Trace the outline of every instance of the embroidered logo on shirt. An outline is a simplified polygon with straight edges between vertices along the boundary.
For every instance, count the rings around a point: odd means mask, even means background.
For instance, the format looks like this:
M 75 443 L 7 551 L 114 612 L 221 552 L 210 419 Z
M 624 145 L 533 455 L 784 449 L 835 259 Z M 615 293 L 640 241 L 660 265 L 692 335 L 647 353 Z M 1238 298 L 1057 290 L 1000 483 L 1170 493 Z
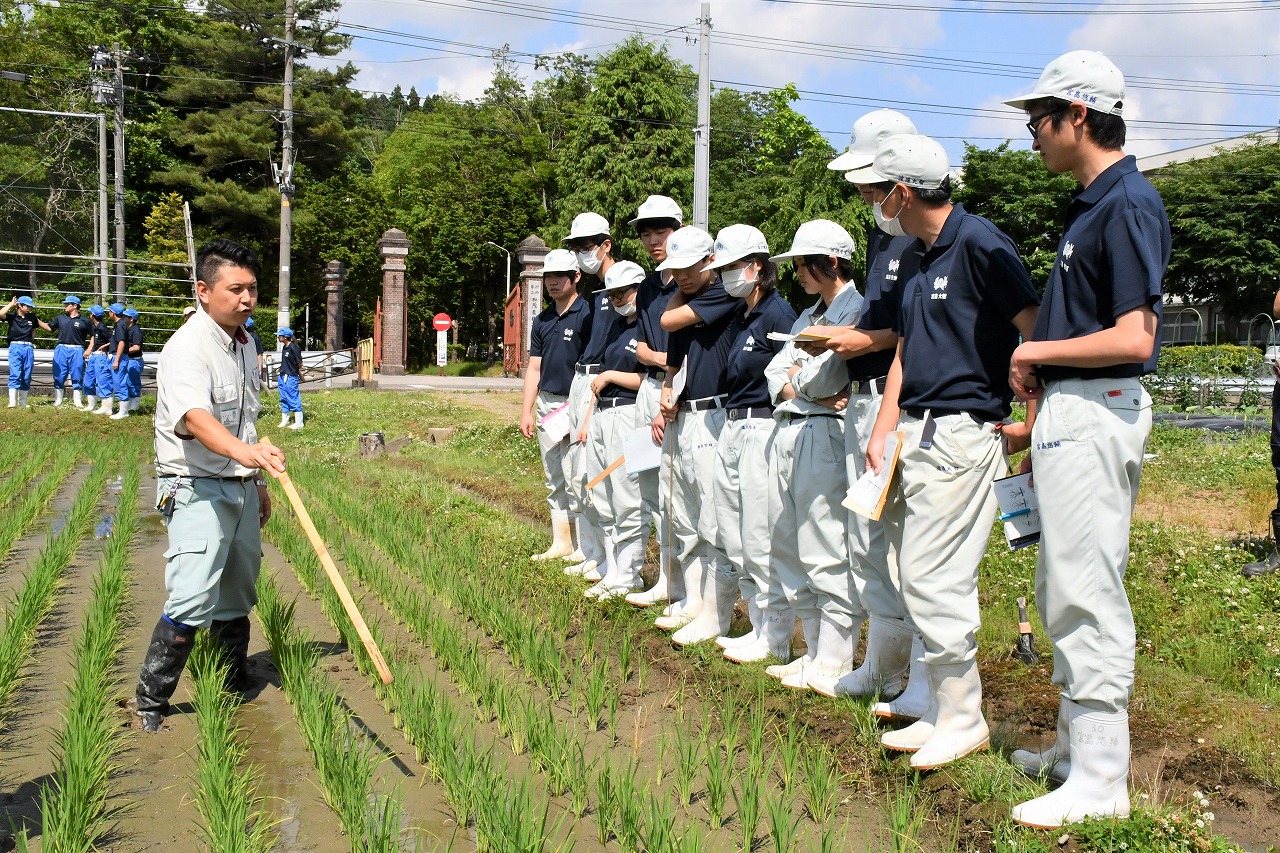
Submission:
M 1068 241 L 1064 246 L 1062 252 L 1062 257 L 1060 261 L 1060 265 L 1065 273 L 1070 271 L 1070 265 L 1068 262 L 1071 258 L 1074 252 L 1074 244 Z
M 1040 450 L 1044 450 L 1053 449 L 1061 447 L 1062 442 L 1058 440 L 1036 443 L 1035 449 Z
M 755 345 L 755 341 L 753 336 L 749 335 L 744 344 L 742 351 L 752 351 Z
M 898 277 L 897 274 L 900 267 L 900 259 L 893 259 L 889 261 L 887 271 L 885 278 L 888 281 L 897 281 Z
M 633 355 L 636 353 L 638 346 L 638 339 L 634 338 L 630 338 L 625 348 L 628 353 Z
M 933 300 L 944 300 L 947 298 L 946 289 L 948 285 L 948 278 L 945 276 L 940 276 L 935 278 L 932 285 L 935 292 L 931 295 Z
M 567 342 L 572 340 L 574 332 L 574 330 L 570 328 L 565 328 L 563 335 L 563 340 Z

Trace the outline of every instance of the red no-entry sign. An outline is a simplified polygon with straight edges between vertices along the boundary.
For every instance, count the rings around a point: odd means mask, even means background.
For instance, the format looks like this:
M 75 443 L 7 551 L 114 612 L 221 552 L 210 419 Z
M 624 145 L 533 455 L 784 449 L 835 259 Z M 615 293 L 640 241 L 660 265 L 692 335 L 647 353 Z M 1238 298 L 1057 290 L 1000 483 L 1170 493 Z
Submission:
M 452 321 L 449 315 L 442 312 L 433 316 L 433 328 L 437 331 L 448 331 L 451 327 Z

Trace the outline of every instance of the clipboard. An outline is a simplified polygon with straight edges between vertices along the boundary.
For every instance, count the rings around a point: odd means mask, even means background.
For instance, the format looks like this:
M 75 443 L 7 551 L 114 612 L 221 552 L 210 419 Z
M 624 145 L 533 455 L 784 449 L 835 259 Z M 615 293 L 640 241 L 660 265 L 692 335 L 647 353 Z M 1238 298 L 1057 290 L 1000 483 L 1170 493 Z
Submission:
M 842 504 L 846 509 L 873 520 L 879 520 L 886 502 L 888 492 L 901 450 L 903 435 L 901 431 L 887 433 L 879 474 L 869 467 L 850 487 Z
M 1003 522 L 1005 538 L 1011 550 L 1017 550 L 1039 543 L 1041 536 L 1041 523 L 1037 500 L 1034 489 L 1030 482 L 1032 473 L 1025 473 L 996 479 L 993 484 L 999 507 L 999 520 Z
M 829 340 L 831 336 L 829 333 L 804 333 L 790 334 L 774 331 L 767 333 L 767 338 L 771 340 L 785 342 L 817 342 Z
M 538 426 L 546 435 L 551 442 L 556 443 L 568 436 L 572 430 L 572 415 L 568 401 L 539 419 Z

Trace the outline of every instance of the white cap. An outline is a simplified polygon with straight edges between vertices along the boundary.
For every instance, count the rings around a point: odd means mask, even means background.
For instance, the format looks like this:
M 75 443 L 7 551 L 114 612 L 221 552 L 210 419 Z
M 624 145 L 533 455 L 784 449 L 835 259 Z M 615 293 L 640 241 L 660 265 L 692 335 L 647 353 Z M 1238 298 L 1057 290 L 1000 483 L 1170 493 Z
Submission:
M 830 220 L 819 219 L 803 223 L 797 230 L 790 251 L 772 257 L 775 261 L 789 259 L 797 256 L 818 255 L 826 256 L 833 255 L 839 258 L 851 259 L 854 251 L 854 241 L 847 231 L 840 225 Z
M 1032 93 L 1004 101 L 1009 105 L 1023 110 L 1029 102 L 1045 98 L 1055 98 L 1070 102 L 1078 102 L 1089 108 L 1105 114 L 1121 115 L 1125 93 L 1125 84 L 1122 72 L 1102 52 L 1079 50 L 1067 53 L 1051 61 L 1043 71 Z
M 183 308 L 182 315 L 183 317 L 187 317 L 195 313 L 196 313 L 197 309 L 193 306 L 189 305 Z
M 672 233 L 666 241 L 666 258 L 656 269 L 660 271 L 670 269 L 684 269 L 694 266 L 713 253 L 714 241 L 707 232 L 692 226 L 685 226 Z
M 897 134 L 882 141 L 871 166 L 852 172 L 846 176 L 851 182 L 859 184 L 873 184 L 888 181 L 922 189 L 936 189 L 942 186 L 949 173 L 949 166 L 946 153 L 942 146 L 930 137 L 916 134 Z
M 865 168 L 873 162 L 875 154 L 881 141 L 891 135 L 906 133 L 914 134 L 918 132 L 912 121 L 904 115 L 896 111 L 887 109 L 879 109 L 866 114 L 856 120 L 853 126 L 848 147 L 843 153 L 829 163 L 827 169 L 845 171 Z
M 587 212 L 578 215 L 573 220 L 570 233 L 562 242 L 598 236 L 610 236 L 609 222 L 601 215 L 591 212 Z
M 723 267 L 754 254 L 763 254 L 768 255 L 770 251 L 764 236 L 757 228 L 744 224 L 735 224 L 726 227 L 718 233 L 714 246 L 714 260 L 704 268 L 713 269 Z
M 634 262 L 628 261 L 622 261 L 612 265 L 604 276 L 604 286 L 595 292 L 611 291 L 639 285 L 644 279 L 646 274 L 642 268 Z
M 567 273 L 580 271 L 575 253 L 564 249 L 553 249 L 546 255 L 542 269 L 542 273 Z
M 666 196 L 656 195 L 650 195 L 638 208 L 637 217 L 629 221 L 628 225 L 635 226 L 647 220 L 674 220 L 678 225 L 683 223 L 683 215 L 680 206 L 672 199 Z

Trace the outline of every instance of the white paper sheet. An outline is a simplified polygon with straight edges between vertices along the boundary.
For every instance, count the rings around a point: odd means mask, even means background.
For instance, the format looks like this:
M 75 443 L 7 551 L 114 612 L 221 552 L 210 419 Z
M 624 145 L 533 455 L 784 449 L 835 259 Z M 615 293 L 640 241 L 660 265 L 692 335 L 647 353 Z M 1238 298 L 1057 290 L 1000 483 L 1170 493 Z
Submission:
M 672 378 L 671 384 L 673 401 L 679 401 L 686 386 L 688 358 L 686 355 L 682 362 L 681 367 Z
M 572 429 L 572 416 L 568 402 L 553 410 L 539 420 L 538 428 L 545 433 L 550 441 L 558 442 L 567 437 Z
M 1031 484 L 1032 473 L 1015 475 L 995 480 L 994 486 L 1006 540 L 1013 551 L 1040 542 L 1041 524 L 1035 492 Z
M 624 437 L 623 450 L 626 472 L 632 474 L 654 469 L 660 465 L 661 457 L 661 447 L 653 442 L 651 427 L 645 426 L 629 433 Z
M 870 468 L 850 486 L 842 505 L 847 509 L 874 520 L 878 519 L 883 509 L 886 494 L 895 467 L 902 433 L 894 431 L 886 435 L 880 470 L 878 474 Z

